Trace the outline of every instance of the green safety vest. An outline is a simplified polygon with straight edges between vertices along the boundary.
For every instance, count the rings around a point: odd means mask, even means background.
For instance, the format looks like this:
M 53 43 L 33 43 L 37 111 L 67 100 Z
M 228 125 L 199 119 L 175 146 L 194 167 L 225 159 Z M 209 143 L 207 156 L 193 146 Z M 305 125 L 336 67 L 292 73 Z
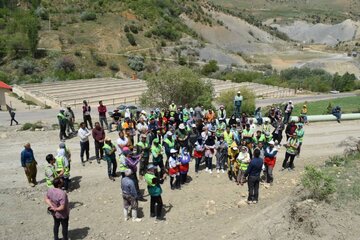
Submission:
M 152 145 L 151 150 L 153 157 L 158 158 L 161 153 L 161 147 L 159 144 L 157 148 L 155 145 Z
M 225 130 L 224 132 L 224 139 L 227 143 L 230 147 L 231 146 L 233 142 L 233 135 L 230 131 L 228 134 Z
M 292 155 L 296 154 L 297 150 L 297 148 L 295 147 L 291 146 L 287 148 L 286 152 L 290 154 L 294 154 Z M 289 140 L 289 144 L 292 145 L 296 144 L 298 142 L 297 138 L 292 138 L 290 139 Z
M 122 153 L 119 158 L 119 168 L 120 172 L 126 172 L 124 171 L 128 169 L 128 168 L 125 162 L 125 157 Z
M 244 163 L 241 161 L 237 159 L 237 161 L 239 165 L 241 170 L 246 171 L 249 165 L 249 163 Z
M 296 129 L 296 131 L 295 131 L 297 135 L 297 138 L 300 143 L 302 143 L 304 135 L 304 129 Z
M 177 110 L 177 106 L 175 105 L 169 105 L 169 111 L 171 112 L 175 112 Z
M 58 175 L 56 171 L 55 172 L 55 167 L 53 166 L 46 166 L 45 169 L 45 177 L 46 183 L 48 188 L 52 188 L 54 187 L 53 184 L 53 180 L 54 179 L 59 176 Z M 47 173 L 47 169 L 50 169 L 52 173 L 53 177 L 52 179 L 48 177 L 46 173 Z
M 260 138 L 257 138 L 255 135 L 253 138 L 253 142 L 257 144 L 257 143 L 261 142 L 265 142 L 266 138 L 264 134 L 261 134 Z
M 58 119 L 62 120 L 66 118 L 63 114 L 59 112 L 57 116 L 58 118 Z
M 155 177 L 156 179 L 156 176 L 154 174 L 150 173 L 146 173 L 144 177 L 145 180 L 148 186 L 148 191 L 150 196 L 160 196 L 162 192 L 162 190 L 159 184 L 155 184 L 152 182 Z
M 135 145 L 138 146 L 142 148 L 143 151 L 144 150 L 144 153 L 143 157 L 148 157 L 149 155 L 148 151 L 149 151 L 147 148 L 149 147 L 149 144 L 146 142 L 144 143 L 140 141 L 141 142 L 139 142 Z M 143 149 L 147 149 L 148 150 L 145 150 Z
M 56 160 L 56 170 L 57 172 L 63 170 L 64 170 L 64 176 L 69 176 L 69 171 L 70 171 L 68 167 L 65 167 L 64 162 L 64 160 L 62 156 L 61 157 L 57 157 L 55 158 Z
M 175 144 L 174 141 L 170 141 L 169 138 L 167 138 L 163 141 L 166 143 L 167 143 L 170 149 L 174 148 Z

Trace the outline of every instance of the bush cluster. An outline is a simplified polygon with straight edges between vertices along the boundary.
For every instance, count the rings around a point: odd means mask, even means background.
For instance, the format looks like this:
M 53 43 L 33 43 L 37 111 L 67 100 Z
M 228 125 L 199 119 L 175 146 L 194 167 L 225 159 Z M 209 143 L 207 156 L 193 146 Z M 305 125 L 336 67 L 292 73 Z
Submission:
M 82 12 L 80 16 L 80 19 L 83 21 L 93 21 L 97 19 L 97 17 L 95 13 L 94 12 L 90 12 L 84 11 L 86 12 Z
M 59 59 L 56 64 L 55 67 L 56 70 L 61 71 L 65 71 L 63 72 L 67 73 L 75 71 L 76 66 L 72 59 L 68 57 L 64 57 L 60 59 Z

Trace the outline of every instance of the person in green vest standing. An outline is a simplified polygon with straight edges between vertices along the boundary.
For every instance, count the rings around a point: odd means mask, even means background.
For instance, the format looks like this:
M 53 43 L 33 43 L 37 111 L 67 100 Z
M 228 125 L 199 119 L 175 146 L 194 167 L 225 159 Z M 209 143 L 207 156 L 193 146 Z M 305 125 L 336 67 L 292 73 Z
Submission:
M 169 130 L 166 134 L 167 137 L 164 139 L 163 144 L 165 151 L 165 153 L 167 157 L 167 161 L 168 163 L 169 158 L 171 153 L 170 152 L 171 149 L 175 148 L 175 142 L 172 136 L 173 136 L 172 132 L 170 131 Z M 167 167 L 167 163 L 165 164 Z
M 46 183 L 48 188 L 53 188 L 53 180 L 58 177 L 58 174 L 55 168 L 55 163 L 56 161 L 53 155 L 54 154 L 48 154 L 46 157 L 46 162 L 47 160 L 48 164 L 45 168 L 45 177 Z
M 149 143 L 148 143 L 146 134 L 141 134 L 140 136 L 140 140 L 136 145 L 136 152 L 138 155 L 142 154 L 142 157 L 140 163 L 140 170 L 139 172 L 141 176 L 144 176 L 146 172 L 146 168 L 149 163 L 150 152 L 150 148 Z
M 69 162 L 65 155 L 66 154 L 65 149 L 60 149 L 58 152 L 56 158 L 55 156 L 56 164 L 56 170 L 58 174 L 58 176 L 63 178 L 64 182 L 63 190 L 68 191 L 69 185 L 69 179 L 70 175 Z
M 217 124 L 216 125 L 216 134 L 217 140 L 220 140 L 220 137 L 224 135 L 223 134 L 226 129 L 226 124 L 225 122 L 220 120 L 216 120 Z
M 286 149 L 285 158 L 282 165 L 282 170 L 285 170 L 287 167 L 289 170 L 293 170 L 294 168 L 294 160 L 297 153 L 298 143 L 299 143 L 298 140 L 296 132 L 293 135 L 292 134 L 288 140 L 287 144 L 285 144 Z M 289 165 L 288 162 L 289 158 L 290 160 Z
M 297 156 L 298 157 L 300 157 L 300 153 L 303 140 L 304 134 L 304 130 L 303 125 L 305 124 L 301 123 L 298 123 L 297 125 L 297 129 L 295 130 L 297 137 L 298 141 Z
M 114 144 L 112 144 L 111 140 L 108 136 L 107 138 L 106 136 L 103 148 L 104 152 L 104 160 L 108 161 L 107 162 L 107 166 L 108 176 L 110 180 L 115 181 L 116 173 L 117 164 L 116 160 L 116 156 L 115 151 L 116 153 L 116 148 Z
M 63 140 L 67 139 L 69 137 L 66 135 L 67 119 L 65 115 L 65 111 L 64 109 L 60 109 L 60 110 L 57 116 L 58 122 L 59 123 L 60 131 L 59 135 L 60 141 Z
M 163 203 L 161 195 L 162 193 L 162 189 L 160 185 L 164 182 L 164 178 L 166 177 L 165 173 L 161 178 L 156 176 L 156 166 L 152 164 L 149 164 L 147 168 L 147 172 L 144 177 L 147 184 L 148 191 L 150 196 L 150 214 L 151 218 L 156 217 L 157 221 L 162 219 L 162 211 Z
M 159 143 L 159 139 L 157 138 L 155 138 L 151 147 L 152 161 L 154 166 L 159 166 L 161 170 L 161 174 L 163 174 L 165 171 L 163 160 L 163 154 L 162 147 Z

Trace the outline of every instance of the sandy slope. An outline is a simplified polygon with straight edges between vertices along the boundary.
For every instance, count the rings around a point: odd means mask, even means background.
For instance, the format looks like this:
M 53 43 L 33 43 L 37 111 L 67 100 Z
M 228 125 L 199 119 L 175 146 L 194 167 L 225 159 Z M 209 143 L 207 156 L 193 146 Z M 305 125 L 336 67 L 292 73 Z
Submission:
M 209 174 L 202 172 L 196 178 L 192 164 L 190 174 L 192 181 L 180 191 L 170 191 L 168 179 L 163 186 L 164 191 L 163 196 L 166 213 L 164 222 L 156 223 L 149 218 L 149 202 L 140 203 L 140 215 L 144 215 L 142 223 L 125 222 L 122 219 L 122 204 L 119 181 L 112 182 L 107 179 L 105 162 L 89 164 L 84 167 L 80 166 L 78 140 L 74 139 L 67 141 L 73 153 L 73 161 L 71 173 L 76 190 L 70 193 L 69 197 L 73 208 L 71 213 L 70 228 L 71 239 L 163 239 L 167 238 L 174 239 L 240 239 L 295 239 L 288 236 L 290 227 L 292 236 L 298 236 L 296 239 L 309 239 L 301 229 L 294 230 L 286 217 L 289 207 L 289 201 L 299 180 L 299 175 L 303 168 L 304 164 L 321 164 L 329 155 L 342 153 L 342 149 L 336 145 L 348 136 L 357 136 L 360 130 L 360 121 L 339 123 L 334 122 L 318 123 L 312 124 L 306 128 L 305 141 L 301 158 L 296 159 L 296 172 L 279 172 L 280 163 L 283 159 L 284 151 L 280 153 L 275 173 L 275 185 L 270 189 L 261 188 L 259 205 L 253 206 L 237 206 L 238 201 L 243 200 L 246 193 L 246 187 L 240 187 L 230 182 L 225 174 Z M 54 152 L 58 143 L 56 131 L 34 132 L 19 132 L 9 131 L 2 127 L 0 150 L 2 154 L 0 161 L 0 196 L 2 213 L 0 217 L 0 239 L 51 239 L 52 218 L 46 214 L 46 208 L 42 199 L 46 187 L 43 182 L 35 188 L 28 188 L 23 172 L 19 164 L 19 154 L 23 142 L 28 141 L 32 143 L 39 164 L 38 171 L 38 180 L 43 179 L 44 158 L 47 153 Z M 354 223 L 341 230 L 335 232 L 335 236 L 340 234 L 347 236 L 346 239 L 354 239 L 360 228 Z M 255 224 L 260 228 L 254 232 L 250 231 Z M 317 236 L 312 236 L 311 239 L 319 239 L 325 234 Z M 116 133 L 111 133 L 111 138 L 116 140 Z M 141 181 L 141 189 L 145 189 L 145 183 Z M 91 143 L 91 154 L 94 147 Z

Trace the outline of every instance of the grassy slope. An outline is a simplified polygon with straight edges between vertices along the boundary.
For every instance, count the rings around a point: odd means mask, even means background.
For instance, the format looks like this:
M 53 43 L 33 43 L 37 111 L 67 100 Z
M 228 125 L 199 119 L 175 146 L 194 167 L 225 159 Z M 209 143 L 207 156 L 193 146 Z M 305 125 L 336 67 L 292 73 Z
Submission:
M 357 96 L 353 97 L 348 97 L 335 99 L 312 102 L 307 103 L 308 111 L 308 115 L 319 115 L 326 114 L 329 103 L 333 106 L 333 107 L 337 105 L 341 106 L 343 113 L 345 113 L 360 112 L 360 96 Z M 295 106 L 295 110 L 294 115 L 299 115 L 303 104 L 296 104 Z

